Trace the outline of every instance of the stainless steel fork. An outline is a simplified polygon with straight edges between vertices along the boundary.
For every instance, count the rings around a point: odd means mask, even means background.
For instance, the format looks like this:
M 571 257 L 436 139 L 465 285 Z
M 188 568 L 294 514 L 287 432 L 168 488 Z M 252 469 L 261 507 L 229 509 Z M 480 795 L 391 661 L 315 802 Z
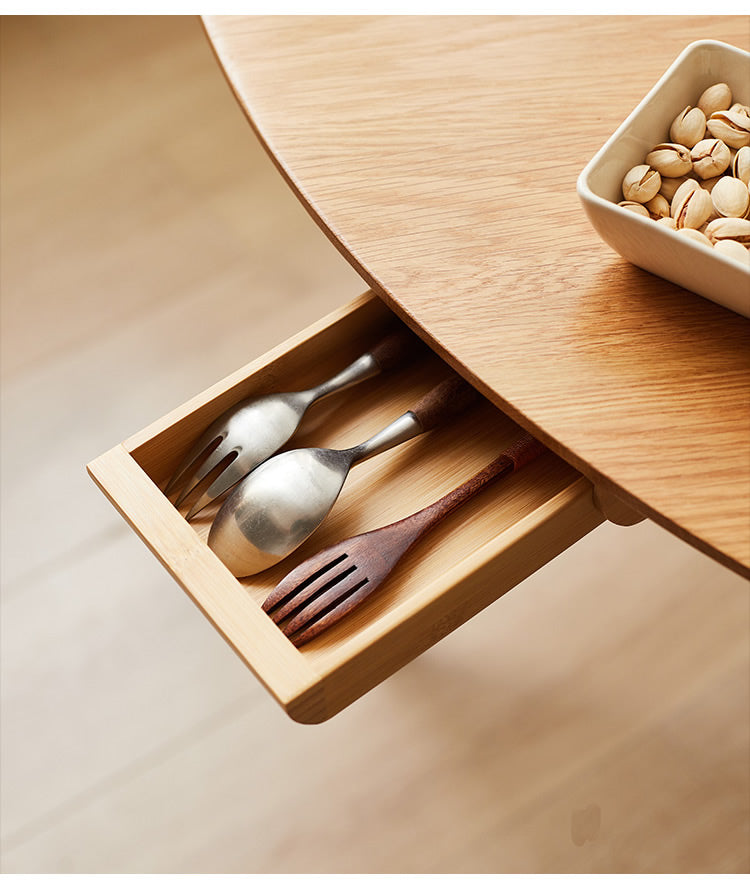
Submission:
M 291 438 L 307 410 L 312 404 L 332 394 L 399 366 L 415 354 L 420 344 L 416 336 L 404 328 L 388 334 L 369 350 L 331 378 L 309 389 L 302 391 L 273 393 L 241 401 L 213 422 L 199 438 L 178 468 L 165 490 L 167 496 L 184 483 L 174 505 L 179 507 L 191 496 L 200 493 L 187 514 L 189 520 L 213 500 L 219 497 L 275 452 Z

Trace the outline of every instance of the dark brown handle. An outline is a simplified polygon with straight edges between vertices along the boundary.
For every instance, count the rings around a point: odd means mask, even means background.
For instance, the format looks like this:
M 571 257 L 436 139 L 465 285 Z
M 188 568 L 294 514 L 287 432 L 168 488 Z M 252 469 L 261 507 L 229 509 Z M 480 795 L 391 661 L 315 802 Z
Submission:
M 513 465 L 513 471 L 517 470 L 538 457 L 547 449 L 543 444 L 525 431 L 516 441 L 506 448 L 496 461 L 505 458 L 510 459 Z M 492 467 L 493 463 L 487 467 Z
M 368 351 L 382 372 L 386 372 L 395 369 L 413 358 L 423 346 L 422 341 L 406 328 L 400 328 L 385 336 Z
M 526 432 L 489 464 L 462 484 L 432 504 L 413 515 L 415 532 L 411 540 L 421 537 L 431 528 L 499 477 L 517 470 L 539 457 L 547 449 L 543 444 Z
M 421 398 L 411 411 L 421 425 L 423 431 L 428 431 L 450 418 L 462 412 L 480 399 L 479 393 L 468 383 L 457 375 L 453 375 L 439 384 Z

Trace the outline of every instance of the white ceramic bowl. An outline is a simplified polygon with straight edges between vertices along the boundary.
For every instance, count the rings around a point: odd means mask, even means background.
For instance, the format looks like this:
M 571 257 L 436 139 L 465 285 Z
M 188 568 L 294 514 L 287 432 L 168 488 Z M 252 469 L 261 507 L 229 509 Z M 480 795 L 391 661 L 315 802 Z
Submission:
M 704 40 L 692 43 L 683 51 L 641 102 L 591 160 L 579 176 L 577 190 L 589 220 L 603 240 L 630 262 L 745 316 L 750 318 L 750 271 L 739 262 L 617 205 L 622 198 L 621 185 L 624 175 L 631 167 L 643 163 L 645 156 L 655 144 L 668 141 L 671 122 L 686 105 L 694 105 L 707 87 L 717 82 L 727 82 L 732 88 L 734 102 L 750 104 L 750 53 L 717 41 Z

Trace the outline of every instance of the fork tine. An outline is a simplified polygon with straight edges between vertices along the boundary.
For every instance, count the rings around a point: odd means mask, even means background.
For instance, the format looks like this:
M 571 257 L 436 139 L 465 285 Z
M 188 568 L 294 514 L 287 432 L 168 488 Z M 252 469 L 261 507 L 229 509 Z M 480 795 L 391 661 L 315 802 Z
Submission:
M 220 460 L 218 464 L 189 492 L 185 496 L 185 501 L 198 491 L 201 493 L 198 499 L 193 504 L 185 516 L 186 520 L 190 521 L 205 507 L 223 493 L 214 491 L 215 484 L 223 475 L 226 469 L 232 466 L 237 454 L 234 450 Z M 244 470 L 240 475 L 240 479 L 244 474 Z
M 208 455 L 199 462 L 197 466 L 192 472 L 181 492 L 175 502 L 176 506 L 182 504 L 190 494 L 194 492 L 205 479 L 210 474 L 227 458 L 228 454 L 224 445 L 224 437 L 219 437 L 213 441 L 208 448 Z
M 319 554 L 307 560 L 283 579 L 267 597 L 262 606 L 274 622 L 278 623 L 294 613 L 300 606 L 326 588 L 333 581 L 347 575 L 352 567 L 345 552 L 332 558 L 321 559 Z
M 367 578 L 357 571 L 356 566 L 352 565 L 338 577 L 330 581 L 306 602 L 298 603 L 293 616 L 280 625 L 285 634 L 290 635 L 324 614 L 330 611 L 362 586 L 367 583 Z
M 220 470 L 217 468 L 212 480 L 208 482 L 199 498 L 195 502 L 186 516 L 187 521 L 191 519 L 208 504 L 223 494 L 246 476 L 248 472 L 247 456 L 244 460 L 237 451 L 231 451 L 222 462 L 224 467 Z
M 206 439 L 206 434 L 201 437 L 185 456 L 169 481 L 164 491 L 168 495 L 195 473 L 207 456 L 211 454 L 221 442 L 223 437 L 217 433 L 213 438 Z
M 284 629 L 290 623 L 290 618 L 295 619 L 301 615 L 306 615 L 311 608 L 322 610 L 339 595 L 340 591 L 351 585 L 352 577 L 356 577 L 356 566 L 350 564 L 325 582 L 309 584 L 301 593 L 296 595 L 278 611 L 271 614 L 272 619 Z
M 355 584 L 344 587 L 343 583 L 330 595 L 326 592 L 303 610 L 281 628 L 284 633 L 295 646 L 299 646 L 314 638 L 337 622 L 366 599 L 377 585 L 366 578 L 350 578 L 349 581 L 355 580 Z

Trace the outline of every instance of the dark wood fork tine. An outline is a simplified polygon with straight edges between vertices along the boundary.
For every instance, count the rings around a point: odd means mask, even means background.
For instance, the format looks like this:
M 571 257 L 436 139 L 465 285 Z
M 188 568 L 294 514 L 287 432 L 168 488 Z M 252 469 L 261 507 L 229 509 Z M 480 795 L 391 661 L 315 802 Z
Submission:
M 321 616 L 314 616 L 309 623 L 299 620 L 303 615 L 307 617 L 308 608 L 301 614 L 294 618 L 283 630 L 285 634 L 295 646 L 300 646 L 326 630 L 348 614 L 361 603 L 366 600 L 378 584 L 362 580 L 349 595 Z
M 307 585 L 297 593 L 290 596 L 289 600 L 285 602 L 270 614 L 271 619 L 283 629 L 288 625 L 289 619 L 295 615 L 306 614 L 307 608 L 314 604 L 317 608 L 320 604 L 326 605 L 334 599 L 338 585 L 342 582 L 348 582 L 348 578 L 355 570 L 354 566 L 350 565 L 331 577 L 325 577 L 323 573 L 311 583 Z
M 293 633 L 330 610 L 347 599 L 348 596 L 369 583 L 366 573 L 359 570 L 352 564 L 341 577 L 326 584 L 325 588 L 309 601 L 300 606 L 296 614 L 282 626 L 282 630 L 287 634 Z M 370 587 L 369 592 L 375 587 Z
M 345 552 L 340 551 L 332 554 L 329 550 L 324 550 L 304 562 L 291 573 L 294 577 L 286 576 L 265 599 L 262 608 L 277 623 L 288 617 L 323 589 L 327 589 L 330 582 L 345 573 L 351 565 Z

